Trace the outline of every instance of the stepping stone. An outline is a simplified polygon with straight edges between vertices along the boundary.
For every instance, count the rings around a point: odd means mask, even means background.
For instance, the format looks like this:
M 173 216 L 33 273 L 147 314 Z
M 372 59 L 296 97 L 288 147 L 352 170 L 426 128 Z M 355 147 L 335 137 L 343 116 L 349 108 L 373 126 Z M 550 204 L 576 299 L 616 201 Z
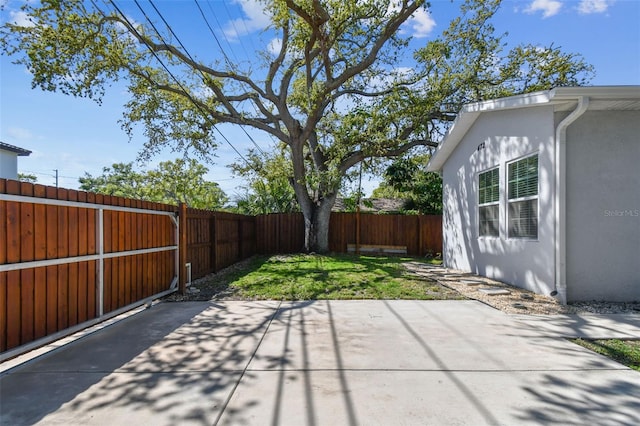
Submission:
M 480 292 L 493 296 L 494 295 L 507 295 L 512 293 L 508 290 L 498 287 L 494 287 L 492 288 L 487 288 L 479 289 Z
M 483 282 L 482 281 L 474 280 L 460 280 L 460 283 L 464 284 L 468 286 L 477 286 L 483 284 Z

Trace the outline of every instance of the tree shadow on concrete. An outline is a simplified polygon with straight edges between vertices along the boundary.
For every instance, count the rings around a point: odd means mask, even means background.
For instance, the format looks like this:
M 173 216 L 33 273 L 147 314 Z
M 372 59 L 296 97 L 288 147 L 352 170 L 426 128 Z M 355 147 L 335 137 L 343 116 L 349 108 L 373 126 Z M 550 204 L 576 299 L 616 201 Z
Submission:
M 529 423 L 533 422 L 550 425 L 558 424 L 566 424 L 567 414 L 574 420 L 574 424 L 621 425 L 640 425 L 640 375 L 628 374 L 603 373 L 596 371 L 585 371 L 577 381 L 574 374 L 570 380 L 561 373 L 551 374 L 545 374 L 539 383 L 534 386 L 522 386 L 531 398 L 531 403 L 529 407 L 523 407 L 516 416 L 520 421 Z
M 57 350 L 45 357 L 13 370 L 0 378 L 0 423 L 13 426 L 41 422 L 76 424 L 100 423 L 125 424 L 132 418 L 145 418 L 154 424 L 211 424 L 217 412 L 221 410 L 258 346 L 260 340 L 277 309 L 277 303 L 254 302 L 233 306 L 204 303 L 161 304 Z

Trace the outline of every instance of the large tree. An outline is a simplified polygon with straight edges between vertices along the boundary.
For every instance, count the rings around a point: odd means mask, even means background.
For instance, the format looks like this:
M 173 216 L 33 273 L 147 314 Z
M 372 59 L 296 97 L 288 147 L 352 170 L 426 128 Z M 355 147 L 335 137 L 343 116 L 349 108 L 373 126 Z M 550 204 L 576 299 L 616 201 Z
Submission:
M 265 47 L 263 72 L 240 68 L 236 63 L 194 59 L 167 25 L 164 29 L 130 20 L 112 1 L 101 7 L 78 0 L 44 0 L 40 3 L 27 3 L 24 8 L 34 25 L 20 26 L 9 23 L 2 28 L 2 49 L 30 69 L 35 87 L 99 99 L 112 81 L 125 77 L 132 97 L 125 107 L 125 128 L 131 132 L 135 124 L 142 123 L 147 139 L 145 153 L 154 153 L 168 145 L 175 149 L 210 153 L 216 146 L 214 126 L 222 122 L 248 126 L 267 132 L 286 146 L 292 167 L 291 183 L 305 219 L 305 249 L 327 252 L 329 217 L 344 175 L 361 161 L 396 157 L 417 146 L 435 146 L 439 135 L 464 101 L 557 85 L 575 84 L 586 66 L 579 57 L 565 55 L 555 48 L 517 47 L 503 57 L 498 56 L 502 45 L 488 22 L 499 6 L 499 0 L 474 0 L 463 6 L 464 16 L 453 23 L 450 31 L 418 52 L 419 68 L 400 72 L 398 62 L 409 42 L 401 37 L 400 27 L 414 14 L 427 6 L 424 0 L 262 0 L 271 18 L 271 29 L 279 33 L 279 47 L 274 55 Z M 547 68 L 548 73 L 537 72 L 540 64 Z

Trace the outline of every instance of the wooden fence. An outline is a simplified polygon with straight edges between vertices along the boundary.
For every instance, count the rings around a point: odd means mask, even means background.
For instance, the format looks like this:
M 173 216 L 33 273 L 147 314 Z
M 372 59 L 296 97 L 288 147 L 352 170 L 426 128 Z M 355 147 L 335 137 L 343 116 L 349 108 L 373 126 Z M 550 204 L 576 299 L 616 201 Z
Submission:
M 442 216 L 410 215 L 381 215 L 362 213 L 335 213 L 331 213 L 329 232 L 329 245 L 330 251 L 338 253 L 347 253 L 349 244 L 355 244 L 377 246 L 406 246 L 408 255 L 414 256 L 441 253 L 442 249 Z M 257 252 L 263 254 L 288 253 L 296 253 L 301 252 L 304 245 L 304 223 L 302 214 L 297 213 L 261 215 L 256 218 L 257 230 Z
M 256 217 L 227 213 L 185 208 L 186 223 L 184 227 L 186 238 L 186 256 L 185 263 L 189 263 L 191 268 L 191 279 L 196 279 L 217 271 L 249 257 L 256 253 Z
M 175 216 L 175 207 L 159 204 L 0 179 L 0 352 L 80 327 L 116 314 L 141 301 L 177 289 L 177 248 L 178 239 Z
M 304 243 L 304 221 L 300 213 L 263 215 L 256 217 L 173 206 L 0 179 L 0 361 L 8 358 L 18 350 L 23 351 L 108 318 L 133 307 L 183 288 L 188 271 L 194 280 L 258 253 L 269 254 L 302 252 Z M 346 253 L 348 244 L 406 246 L 408 255 L 423 255 L 442 251 L 441 216 L 393 216 L 347 213 L 332 213 L 330 225 L 330 251 Z

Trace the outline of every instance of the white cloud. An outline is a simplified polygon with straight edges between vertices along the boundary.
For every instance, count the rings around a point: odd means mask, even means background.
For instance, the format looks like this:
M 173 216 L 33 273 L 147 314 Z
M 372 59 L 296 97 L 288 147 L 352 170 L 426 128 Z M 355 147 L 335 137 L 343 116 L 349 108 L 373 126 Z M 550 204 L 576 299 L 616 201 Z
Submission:
M 436 24 L 429 12 L 423 9 L 418 9 L 412 16 L 408 21 L 408 23 L 413 31 L 413 36 L 417 38 L 423 38 L 428 36 L 436 25 Z
M 269 43 L 267 48 L 269 52 L 277 56 L 280 52 L 282 47 L 282 39 L 280 38 L 273 38 Z
M 225 35 L 230 39 L 236 39 L 241 36 L 251 33 L 255 31 L 264 29 L 270 25 L 271 21 L 270 17 L 264 9 L 263 3 L 257 0 L 235 0 L 241 7 L 246 18 L 236 19 L 229 22 L 224 30 Z
M 14 139 L 21 141 L 26 141 L 31 140 L 35 137 L 34 136 L 29 130 L 17 127 L 10 127 L 7 132 L 8 136 L 9 136 Z
M 10 17 L 9 23 L 23 27 L 31 27 L 35 26 L 29 15 L 23 11 L 10 11 L 9 15 Z
M 541 11 L 543 14 L 543 18 L 547 18 L 556 15 L 560 10 L 562 6 L 561 2 L 557 0 L 534 0 L 524 11 L 531 14 Z
M 610 0 L 581 0 L 577 8 L 580 14 L 587 14 L 602 13 L 606 12 L 609 6 L 613 2 Z

